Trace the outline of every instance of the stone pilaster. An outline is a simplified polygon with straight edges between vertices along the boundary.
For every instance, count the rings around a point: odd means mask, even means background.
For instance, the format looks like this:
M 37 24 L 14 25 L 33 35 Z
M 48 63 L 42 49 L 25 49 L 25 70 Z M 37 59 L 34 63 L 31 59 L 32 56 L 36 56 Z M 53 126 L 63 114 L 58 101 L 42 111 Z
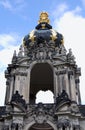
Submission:
M 79 84 L 80 82 L 78 77 L 75 81 L 76 88 L 77 94 L 77 103 L 80 104 L 81 102 L 80 93 Z
M 58 95 L 58 77 L 55 73 L 54 78 L 54 102 L 56 102 L 56 98 Z
M 65 77 L 64 80 L 65 78 L 64 82 L 65 80 L 66 91 L 69 97 L 70 93 L 69 95 L 69 86 L 68 77 L 67 73 L 63 76 Z
M 72 101 L 76 101 L 76 91 L 75 84 L 75 80 L 73 75 L 70 75 L 70 81 L 71 91 L 71 95 Z

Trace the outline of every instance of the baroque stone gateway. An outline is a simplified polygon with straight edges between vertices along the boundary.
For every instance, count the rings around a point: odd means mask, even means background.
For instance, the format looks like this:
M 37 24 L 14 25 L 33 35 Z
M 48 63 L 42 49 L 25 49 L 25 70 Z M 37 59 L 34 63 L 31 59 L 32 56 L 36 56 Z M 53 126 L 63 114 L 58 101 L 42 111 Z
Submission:
M 49 22 L 48 14 L 45 12 L 40 13 L 40 18 L 37 25 L 34 30 L 24 37 L 23 42 L 23 43 L 20 47 L 19 52 L 17 55 L 15 50 L 14 52 L 11 65 L 9 63 L 6 72 L 5 70 L 6 85 L 6 89 L 5 106 L 1 106 L 0 109 L 0 130 L 85 130 L 85 105 L 81 105 L 81 100 L 79 87 L 79 82 L 80 82 L 79 78 L 81 74 L 81 70 L 77 65 L 75 61 L 74 55 L 72 53 L 71 49 L 67 52 L 64 45 L 63 35 L 59 33 L 53 29 Z M 54 97 L 54 102 L 52 103 L 36 103 L 36 95 L 40 90 L 45 91 L 49 90 L 53 93 Z

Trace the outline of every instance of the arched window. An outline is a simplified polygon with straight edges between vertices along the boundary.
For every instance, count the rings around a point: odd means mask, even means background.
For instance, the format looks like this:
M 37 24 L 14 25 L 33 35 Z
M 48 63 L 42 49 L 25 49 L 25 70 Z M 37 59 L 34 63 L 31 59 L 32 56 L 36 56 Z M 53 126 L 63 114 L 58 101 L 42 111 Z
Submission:
M 36 100 L 36 95 L 40 90 L 45 91 L 49 90 L 54 93 L 54 78 L 53 69 L 50 64 L 46 63 L 38 63 L 34 65 L 31 71 L 30 76 L 30 94 L 29 98 L 30 96 L 29 101 L 30 104 L 35 104 Z

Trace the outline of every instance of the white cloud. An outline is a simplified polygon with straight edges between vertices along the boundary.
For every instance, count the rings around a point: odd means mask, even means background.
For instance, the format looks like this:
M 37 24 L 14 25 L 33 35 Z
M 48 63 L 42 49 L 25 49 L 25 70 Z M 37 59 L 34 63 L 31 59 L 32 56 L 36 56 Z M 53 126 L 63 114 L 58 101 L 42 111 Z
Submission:
M 0 2 L 0 6 L 1 4 L 4 8 L 9 10 L 13 12 L 20 11 L 25 7 L 26 3 L 26 1 L 22 0 L 1 0 Z
M 16 34 L 0 34 L 0 45 L 5 48 L 9 48 L 9 46 L 13 46 L 19 44 L 18 41 L 19 43 L 20 37 Z
M 11 63 L 12 58 L 14 50 L 17 50 L 18 51 L 19 46 L 13 47 L 15 46 L 12 46 L 7 49 L 6 48 L 1 51 L 0 52 L 0 90 L 1 88 L 0 92 L 0 96 L 1 102 L 0 100 L 0 105 L 3 105 L 4 103 L 5 94 L 6 88 L 6 81 L 5 77 L 4 72 L 6 69 L 7 65 Z
M 72 48 L 73 53 L 76 58 L 77 63 L 79 67 L 81 67 L 82 72 L 82 76 L 80 82 L 80 86 L 81 92 L 82 102 L 85 103 L 84 89 L 85 73 L 85 69 L 84 56 L 85 50 L 84 46 L 85 42 L 85 18 L 80 15 L 80 13 L 81 9 L 77 7 L 75 10 L 71 11 L 66 11 L 63 15 L 59 20 L 57 19 L 55 19 L 54 24 L 55 24 L 55 28 L 56 28 L 58 32 L 62 33 L 64 36 L 65 42 L 65 46 L 67 49 L 68 50 L 70 48 Z
M 4 72 L 1 72 L 0 75 L 0 100 L 1 98 L 0 102 L 0 106 L 3 106 L 4 104 L 5 95 L 6 89 L 6 80 L 4 76 Z
M 85 0 L 81 0 L 83 5 L 85 6 Z
M 5 0 L 2 0 L 1 2 L 0 0 L 0 4 L 5 8 L 11 10 L 12 8 L 12 7 L 11 3 L 7 0 L 4 1 Z
M 16 5 L 17 4 L 20 4 L 26 1 L 24 0 L 15 0 Z
M 0 99 L 2 99 L 2 101 L 0 101 L 0 105 L 3 105 L 5 96 L 6 84 L 6 80 L 4 76 L 4 72 L 6 69 L 7 65 L 11 63 L 12 58 L 14 50 L 16 50 L 18 52 L 19 47 L 21 43 L 20 37 L 12 34 L 13 35 L 7 34 L 0 34 L 0 46 L 1 44 L 4 48 L 1 50 L 0 51 L 0 90 L 1 88 L 0 95 Z M 18 44 L 15 44 L 16 43 Z
M 21 37 L 16 34 L 0 34 L 0 46 L 4 47 L 2 48 L 4 49 L 0 50 L 0 61 L 1 65 L 4 65 L 5 66 L 9 63 L 11 63 L 11 59 L 13 55 L 14 50 L 17 50 L 18 51 L 19 46 L 21 43 Z
M 68 5 L 66 3 L 62 3 L 58 5 L 57 5 L 55 9 L 52 13 L 53 17 L 56 18 L 62 16 L 64 12 L 68 9 Z
M 17 50 L 18 51 L 19 46 L 14 47 L 16 46 L 11 46 L 7 49 L 2 49 L 4 50 L 0 51 L 0 58 L 1 66 L 2 64 L 5 68 L 7 65 L 8 64 L 12 63 L 11 62 L 11 61 L 13 54 L 14 50 Z

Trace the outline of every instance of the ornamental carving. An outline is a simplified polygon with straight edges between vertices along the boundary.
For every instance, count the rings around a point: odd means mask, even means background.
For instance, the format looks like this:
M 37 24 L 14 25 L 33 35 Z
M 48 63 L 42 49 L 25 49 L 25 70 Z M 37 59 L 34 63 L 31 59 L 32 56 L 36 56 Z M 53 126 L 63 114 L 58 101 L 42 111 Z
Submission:
M 29 110 L 27 114 L 27 117 L 31 117 L 29 118 L 28 119 L 28 123 L 31 119 L 31 121 L 34 120 L 35 122 L 40 124 L 45 123 L 48 121 L 46 120 L 51 120 L 52 122 L 54 115 L 55 109 L 55 105 L 53 104 L 46 104 L 38 103 L 40 104 L 33 105 L 29 105 Z M 56 116 L 55 119 L 56 121 Z
M 71 127 L 71 124 L 69 120 L 67 119 L 59 119 L 57 125 L 58 128 L 64 128 L 62 127 L 68 128 L 66 127 Z

